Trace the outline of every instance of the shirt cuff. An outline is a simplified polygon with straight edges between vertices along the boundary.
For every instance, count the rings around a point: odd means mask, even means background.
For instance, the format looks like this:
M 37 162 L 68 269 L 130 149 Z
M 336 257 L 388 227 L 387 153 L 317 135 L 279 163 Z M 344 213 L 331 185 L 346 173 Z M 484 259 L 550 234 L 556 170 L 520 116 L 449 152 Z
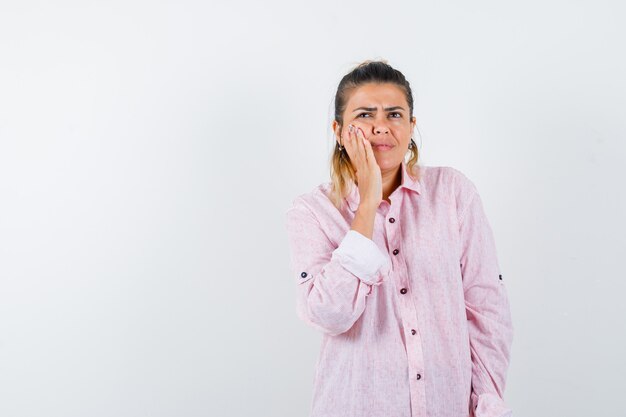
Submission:
M 350 229 L 344 237 L 339 245 L 333 252 L 332 257 L 337 258 L 342 266 L 367 284 L 374 285 L 381 283 L 384 275 L 389 272 L 391 265 L 390 259 L 382 252 L 374 241 L 354 230 Z
M 471 402 L 474 408 L 474 417 L 512 417 L 512 410 L 508 408 L 502 399 L 496 395 L 489 393 L 478 395 L 472 391 L 471 398 Z

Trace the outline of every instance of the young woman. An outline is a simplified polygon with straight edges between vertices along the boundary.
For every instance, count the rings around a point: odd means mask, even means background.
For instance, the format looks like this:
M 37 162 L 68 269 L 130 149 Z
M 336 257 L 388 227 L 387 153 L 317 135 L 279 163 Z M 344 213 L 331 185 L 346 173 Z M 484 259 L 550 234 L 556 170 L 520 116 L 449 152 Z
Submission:
M 365 61 L 343 77 L 336 92 L 333 127 L 337 142 L 331 160 L 331 181 L 315 187 L 311 192 L 297 196 L 285 214 L 292 267 L 297 288 L 297 314 L 304 322 L 323 333 L 315 378 L 310 417 L 505 417 L 513 415 L 503 399 L 513 333 L 509 303 L 497 257 L 495 241 L 475 184 L 453 167 L 417 165 L 418 151 L 412 135 L 415 124 L 411 87 L 403 75 L 383 61 Z

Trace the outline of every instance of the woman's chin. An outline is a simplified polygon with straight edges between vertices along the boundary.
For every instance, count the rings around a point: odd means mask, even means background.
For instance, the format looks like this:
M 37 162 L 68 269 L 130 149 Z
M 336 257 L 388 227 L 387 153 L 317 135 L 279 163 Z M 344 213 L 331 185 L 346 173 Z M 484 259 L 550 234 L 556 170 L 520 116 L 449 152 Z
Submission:
M 381 170 L 387 170 L 395 168 L 401 163 L 397 161 L 392 158 L 389 157 L 377 156 L 376 161 L 379 166 Z

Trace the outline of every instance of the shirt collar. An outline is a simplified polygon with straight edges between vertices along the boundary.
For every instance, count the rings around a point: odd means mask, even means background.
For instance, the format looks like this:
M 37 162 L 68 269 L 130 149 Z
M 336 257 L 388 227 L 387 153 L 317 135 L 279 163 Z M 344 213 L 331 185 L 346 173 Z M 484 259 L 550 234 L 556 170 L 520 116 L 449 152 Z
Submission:
M 419 179 L 414 179 L 409 176 L 407 170 L 406 162 L 403 160 L 401 164 L 401 185 L 397 188 L 405 188 L 416 192 L 421 195 L 422 186 Z M 351 211 L 356 211 L 359 205 L 360 199 L 357 185 L 353 183 L 352 188 L 346 198 L 348 205 Z

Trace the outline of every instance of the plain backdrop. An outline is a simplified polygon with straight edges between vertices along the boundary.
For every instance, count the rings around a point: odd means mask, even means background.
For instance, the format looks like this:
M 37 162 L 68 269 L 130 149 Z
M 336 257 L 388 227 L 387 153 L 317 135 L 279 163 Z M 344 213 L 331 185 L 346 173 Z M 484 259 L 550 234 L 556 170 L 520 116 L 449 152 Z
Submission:
M 341 77 L 363 59 L 384 59 L 406 75 L 414 91 L 420 164 L 458 168 L 476 183 L 494 232 L 511 305 L 515 332 L 505 397 L 515 416 L 616 416 L 624 412 L 623 390 L 626 385 L 626 273 L 626 193 L 626 107 L 625 6 L 620 1 L 455 1 L 346 2 L 212 1 L 1 1 L 0 6 L 0 417 L 192 416 L 307 416 L 321 335 L 298 320 L 295 313 L 295 281 L 289 267 L 284 214 L 295 197 L 330 179 L 328 160 L 334 144 L 331 129 L 334 92 Z

